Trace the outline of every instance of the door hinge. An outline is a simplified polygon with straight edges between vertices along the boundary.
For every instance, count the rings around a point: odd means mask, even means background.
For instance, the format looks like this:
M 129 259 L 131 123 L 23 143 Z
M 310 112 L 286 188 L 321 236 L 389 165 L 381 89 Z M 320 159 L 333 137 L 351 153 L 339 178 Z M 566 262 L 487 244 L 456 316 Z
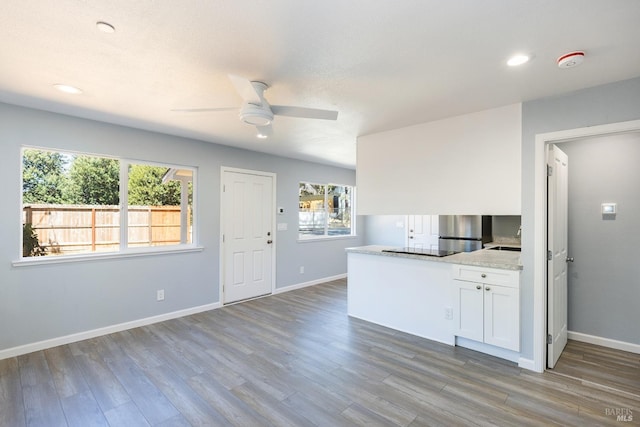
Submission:
M 552 176 L 553 172 L 553 167 L 551 165 L 547 165 L 547 176 Z
M 547 336 L 547 344 L 552 344 L 553 342 L 552 336 L 553 335 L 549 334 Z
M 222 241 L 224 244 L 225 240 L 225 236 L 223 233 L 222 237 Z
M 551 250 L 548 250 L 547 253 L 547 257 L 548 261 L 551 261 L 553 258 L 553 254 Z
M 223 184 L 223 192 L 226 192 L 226 185 Z

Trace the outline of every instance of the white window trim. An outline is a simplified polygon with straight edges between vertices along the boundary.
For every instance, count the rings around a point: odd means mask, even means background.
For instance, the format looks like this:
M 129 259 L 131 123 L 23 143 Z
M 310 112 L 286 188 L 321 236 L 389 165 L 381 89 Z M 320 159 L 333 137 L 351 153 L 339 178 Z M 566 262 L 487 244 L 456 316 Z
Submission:
M 195 245 L 174 245 L 170 246 L 129 249 L 125 251 L 117 252 L 91 253 L 74 255 L 27 257 L 12 262 L 12 267 L 22 267 L 42 265 L 55 264 L 71 263 L 111 259 L 123 259 L 127 258 L 173 254 L 200 252 L 204 250 L 204 247 Z
M 120 165 L 120 184 L 120 235 L 119 250 L 111 252 L 91 252 L 79 254 L 50 256 L 22 257 L 23 240 L 21 231 L 20 235 L 18 253 L 20 257 L 12 262 L 12 266 L 17 267 L 80 262 L 109 259 L 119 259 L 144 256 L 150 256 L 183 253 L 200 252 L 205 248 L 198 245 L 197 220 L 197 190 L 198 168 L 194 166 L 188 166 L 169 163 L 134 159 L 109 155 L 46 147 L 23 145 L 20 151 L 20 195 L 18 223 L 22 225 L 23 198 L 22 189 L 23 163 L 24 151 L 28 149 L 105 158 L 118 160 Z M 192 243 L 180 243 L 174 245 L 128 248 L 128 171 L 130 165 L 145 165 L 192 170 L 193 193 L 192 198 Z M 123 181 L 127 185 L 122 185 Z

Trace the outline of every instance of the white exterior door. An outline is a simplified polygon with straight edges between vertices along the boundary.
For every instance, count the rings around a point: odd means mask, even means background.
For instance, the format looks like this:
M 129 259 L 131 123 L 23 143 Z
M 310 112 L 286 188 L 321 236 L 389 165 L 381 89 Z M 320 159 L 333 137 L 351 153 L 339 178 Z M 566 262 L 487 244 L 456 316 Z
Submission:
M 259 172 L 251 172 L 223 170 L 222 208 L 223 300 L 225 304 L 272 293 L 273 271 L 273 175 L 263 175 Z
M 549 145 L 548 164 L 551 168 L 548 178 L 548 235 L 547 239 L 549 254 L 548 258 L 547 297 L 548 301 L 547 310 L 547 331 L 548 335 L 547 366 L 553 369 L 567 342 L 568 304 L 567 278 L 568 246 L 568 156 L 555 145 Z
M 438 249 L 439 227 L 438 215 L 408 215 L 407 220 L 408 230 L 406 246 L 413 248 Z

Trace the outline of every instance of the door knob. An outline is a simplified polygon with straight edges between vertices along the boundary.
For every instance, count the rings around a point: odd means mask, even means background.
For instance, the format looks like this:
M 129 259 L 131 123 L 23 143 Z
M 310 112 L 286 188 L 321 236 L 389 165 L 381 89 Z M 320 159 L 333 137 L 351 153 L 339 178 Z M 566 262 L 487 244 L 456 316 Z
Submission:
M 487 286 L 486 288 L 485 286 L 485 290 L 487 291 L 490 291 L 491 289 L 491 288 Z
M 481 289 L 481 286 L 480 285 L 476 285 L 476 289 L 479 290 Z
M 274 241 L 271 240 L 267 240 L 267 244 L 270 244 Z
M 574 262 L 574 258 L 572 257 L 567 257 L 566 260 L 566 262 Z

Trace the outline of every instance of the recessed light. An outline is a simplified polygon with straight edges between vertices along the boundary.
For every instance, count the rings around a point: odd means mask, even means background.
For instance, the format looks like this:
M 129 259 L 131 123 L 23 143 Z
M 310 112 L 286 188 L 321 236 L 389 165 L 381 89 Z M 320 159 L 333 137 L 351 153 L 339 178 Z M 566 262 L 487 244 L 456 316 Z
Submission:
M 507 65 L 512 67 L 521 65 L 529 61 L 530 59 L 531 58 L 527 55 L 520 54 L 512 56 L 507 62 Z
M 261 133 L 257 133 L 257 138 L 262 139 L 267 139 L 268 137 L 268 135 Z
M 53 86 L 58 90 L 65 93 L 72 94 L 82 94 L 83 92 L 82 90 L 76 87 L 64 84 L 54 84 Z
M 99 21 L 96 24 L 97 28 L 102 32 L 107 33 L 114 33 L 115 31 L 115 27 L 107 22 Z

